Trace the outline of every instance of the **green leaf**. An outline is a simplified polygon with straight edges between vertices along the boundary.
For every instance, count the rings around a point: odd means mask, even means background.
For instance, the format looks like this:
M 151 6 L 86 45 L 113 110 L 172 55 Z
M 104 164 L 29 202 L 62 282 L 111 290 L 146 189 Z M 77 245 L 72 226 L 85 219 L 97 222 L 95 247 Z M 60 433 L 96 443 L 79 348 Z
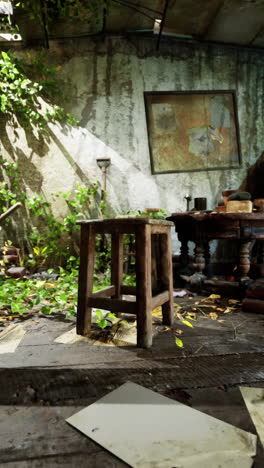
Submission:
M 98 324 L 101 329 L 102 329 L 106 328 L 109 324 L 110 323 L 106 320 L 104 319 L 99 321 L 98 320 Z
M 175 339 L 175 343 L 178 347 L 183 348 L 184 347 L 183 342 L 180 338 L 176 337 Z
M 41 313 L 44 313 L 42 314 L 48 315 L 52 312 L 52 308 L 49 306 L 43 306 L 41 309 Z
M 116 315 L 110 312 L 108 312 L 105 316 L 105 318 L 109 318 L 108 317 L 115 319 L 117 318 Z
M 101 319 L 102 317 L 102 311 L 100 309 L 96 309 L 98 310 L 95 310 L 95 312 L 98 318 Z
M 193 326 L 190 322 L 186 320 L 184 320 L 180 321 L 189 327 L 193 328 Z

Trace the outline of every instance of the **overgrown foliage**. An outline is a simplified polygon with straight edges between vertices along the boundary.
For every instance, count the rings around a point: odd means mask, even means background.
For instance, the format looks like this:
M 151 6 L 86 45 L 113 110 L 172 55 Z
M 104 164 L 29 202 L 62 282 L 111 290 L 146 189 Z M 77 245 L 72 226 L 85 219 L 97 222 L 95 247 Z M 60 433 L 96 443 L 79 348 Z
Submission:
M 82 218 L 89 218 L 91 208 L 95 207 L 100 215 L 100 206 L 99 183 L 90 184 L 87 188 L 79 183 L 74 191 L 64 192 L 58 192 L 52 196 L 55 198 L 59 197 L 64 200 L 68 208 L 68 213 L 59 220 L 53 214 L 50 202 L 45 199 L 43 195 L 39 194 L 28 195 L 21 185 L 23 179 L 18 163 L 9 161 L 1 156 L 0 161 L 2 169 L 2 179 L 0 182 L 0 213 L 4 212 L 8 207 L 18 202 L 22 203 L 25 210 L 16 216 L 23 216 L 24 224 L 26 219 L 27 221 L 24 234 L 28 241 L 28 252 L 29 256 L 24 256 L 23 263 L 35 271 L 41 267 L 57 266 L 64 265 L 66 260 L 75 262 L 78 251 L 78 244 L 77 235 L 79 228 L 77 221 Z
M 19 124 L 26 129 L 33 127 L 42 131 L 46 129 L 48 122 L 65 121 L 73 125 L 79 122 L 70 114 L 65 112 L 63 108 L 50 102 L 55 95 L 61 95 L 60 87 L 55 77 L 58 68 L 54 67 L 49 67 L 45 62 L 44 54 L 33 58 L 27 63 L 20 59 L 9 53 L 2 51 L 0 57 L 0 110 L 7 118 L 12 120 L 15 125 Z M 41 83 L 28 78 L 28 76 L 34 76 L 39 78 Z M 14 117 L 18 120 L 17 124 Z
M 19 1 L 14 1 L 15 8 L 19 7 L 26 11 L 31 19 L 37 19 L 41 22 L 46 22 L 47 26 L 53 21 L 57 19 L 69 19 L 73 21 L 77 21 L 81 19 L 85 20 L 88 22 L 93 21 L 98 22 L 104 9 L 108 9 L 111 5 L 112 2 L 108 0 L 33 0 L 23 0 Z

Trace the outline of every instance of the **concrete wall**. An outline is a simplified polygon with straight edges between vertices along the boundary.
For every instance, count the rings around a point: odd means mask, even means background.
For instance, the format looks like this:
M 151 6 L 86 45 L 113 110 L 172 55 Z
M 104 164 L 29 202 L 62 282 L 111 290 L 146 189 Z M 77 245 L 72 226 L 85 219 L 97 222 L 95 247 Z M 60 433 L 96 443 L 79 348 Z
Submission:
M 96 164 L 96 157 L 111 157 L 107 180 L 108 203 L 116 213 L 149 207 L 166 208 L 169 213 L 186 210 L 185 194 L 189 193 L 192 197 L 207 196 L 209 210 L 214 208 L 224 189 L 239 187 L 246 175 L 248 169 L 260 156 L 263 151 L 264 132 L 263 77 L 264 54 L 258 51 L 212 45 L 196 45 L 179 43 L 166 39 L 161 42 L 160 49 L 156 52 L 156 41 L 151 39 L 109 37 L 104 41 L 85 38 L 66 42 L 52 42 L 49 54 L 51 63 L 62 65 L 58 76 L 65 81 L 65 92 L 68 99 L 64 106 L 80 120 L 80 128 L 73 128 L 50 125 L 49 138 L 30 137 L 20 130 L 18 138 L 10 127 L 2 134 L 3 152 L 21 161 L 24 169 L 25 184 L 32 190 L 41 191 L 49 198 L 51 192 L 73 189 L 77 180 L 85 184 L 90 180 L 101 179 L 101 173 Z M 242 159 L 242 165 L 239 169 L 192 172 L 152 175 L 151 171 L 143 91 L 226 90 L 237 91 Z M 62 208 L 56 200 L 55 212 L 60 213 Z M 173 250 L 179 249 L 175 242 Z M 23 50 L 16 53 L 23 55 Z

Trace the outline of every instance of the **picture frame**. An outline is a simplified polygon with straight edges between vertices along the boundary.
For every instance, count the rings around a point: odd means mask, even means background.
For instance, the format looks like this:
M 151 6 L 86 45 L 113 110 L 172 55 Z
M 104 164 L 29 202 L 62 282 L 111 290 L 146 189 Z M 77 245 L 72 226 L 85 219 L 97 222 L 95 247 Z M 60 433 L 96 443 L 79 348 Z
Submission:
M 187 91 L 145 92 L 144 96 L 152 174 L 161 174 L 175 172 L 185 172 L 233 169 L 241 166 L 241 153 L 236 98 L 235 90 L 207 90 L 205 91 Z

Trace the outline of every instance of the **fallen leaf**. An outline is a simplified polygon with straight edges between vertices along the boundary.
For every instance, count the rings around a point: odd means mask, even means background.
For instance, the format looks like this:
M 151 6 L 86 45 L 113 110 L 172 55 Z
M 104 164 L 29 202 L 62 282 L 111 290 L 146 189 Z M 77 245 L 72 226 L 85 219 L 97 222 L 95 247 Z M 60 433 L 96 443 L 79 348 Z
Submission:
M 228 299 L 228 302 L 231 304 L 239 304 L 240 301 L 235 299 Z
M 219 311 L 223 312 L 225 309 L 218 307 L 216 307 L 216 310 Z
M 180 335 L 183 334 L 183 330 L 179 329 L 172 329 L 172 331 L 176 334 Z
M 186 320 L 184 320 L 180 321 L 189 327 L 193 328 L 193 325 L 189 322 Z
M 53 283 L 46 283 L 45 286 L 45 288 L 52 289 L 56 288 L 56 285 Z
M 177 318 L 181 320 L 182 319 L 182 315 L 178 313 L 176 313 Z
M 209 315 L 212 320 L 217 320 L 218 316 L 218 314 L 214 312 L 210 312 L 210 314 Z
M 221 299 L 221 295 L 216 294 L 212 294 L 206 299 L 213 299 L 211 300 Z
M 179 347 L 181 348 L 184 347 L 183 342 L 180 338 L 176 337 L 175 340 L 175 344 Z
M 228 308 L 230 307 L 226 308 L 224 311 L 224 314 L 231 313 L 232 313 L 233 309 L 234 308 Z
M 217 306 L 212 304 L 211 305 L 207 304 L 200 304 L 201 309 L 202 308 L 206 308 L 204 307 L 209 308 L 213 308 L 213 309 L 217 308 Z
M 162 311 L 161 307 L 159 307 L 155 309 L 152 311 L 152 316 L 157 317 L 155 316 L 160 316 L 162 315 Z
M 192 317 L 190 312 L 187 316 L 186 314 L 186 318 L 194 321 L 196 320 L 193 316 Z

